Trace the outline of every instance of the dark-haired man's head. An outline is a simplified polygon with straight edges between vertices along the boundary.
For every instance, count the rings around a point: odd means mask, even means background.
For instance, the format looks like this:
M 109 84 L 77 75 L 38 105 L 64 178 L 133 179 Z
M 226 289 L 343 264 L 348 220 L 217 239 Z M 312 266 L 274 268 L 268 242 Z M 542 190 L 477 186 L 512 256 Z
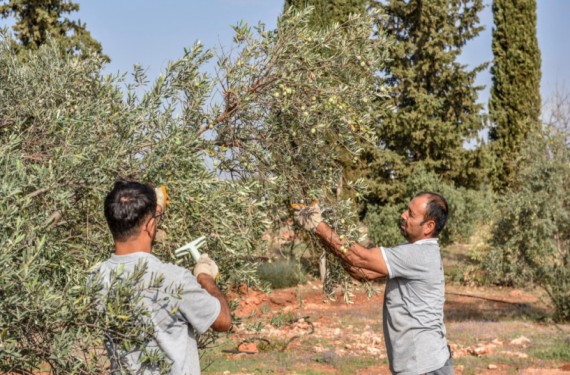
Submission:
M 400 228 L 403 236 L 411 243 L 426 238 L 437 237 L 446 224 L 448 213 L 448 206 L 444 197 L 439 194 L 431 192 L 420 192 L 411 201 L 406 209 L 401 216 L 401 224 Z
M 111 232 L 116 243 L 121 243 L 133 240 L 139 236 L 143 230 L 148 230 L 152 238 L 156 229 L 156 217 L 162 213 L 158 211 L 157 204 L 157 198 L 154 189 L 149 185 L 131 181 L 118 181 L 105 198 L 104 207 L 104 213 Z

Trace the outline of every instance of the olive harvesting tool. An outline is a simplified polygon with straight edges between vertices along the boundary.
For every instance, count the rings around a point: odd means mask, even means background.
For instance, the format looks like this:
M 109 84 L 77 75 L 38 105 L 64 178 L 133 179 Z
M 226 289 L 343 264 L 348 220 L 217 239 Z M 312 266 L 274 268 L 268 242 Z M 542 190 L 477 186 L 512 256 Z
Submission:
M 174 253 L 176 257 L 182 257 L 190 253 L 190 254 L 195 262 L 199 262 L 198 261 L 201 255 L 198 249 L 206 243 L 205 236 L 202 236 L 198 238 L 175 250 Z
M 296 210 L 299 210 L 299 214 L 304 217 L 306 217 L 310 216 L 310 213 L 309 208 L 315 207 L 316 206 L 318 202 L 317 200 L 313 200 L 309 205 L 302 203 L 293 203 L 292 202 L 291 207 Z

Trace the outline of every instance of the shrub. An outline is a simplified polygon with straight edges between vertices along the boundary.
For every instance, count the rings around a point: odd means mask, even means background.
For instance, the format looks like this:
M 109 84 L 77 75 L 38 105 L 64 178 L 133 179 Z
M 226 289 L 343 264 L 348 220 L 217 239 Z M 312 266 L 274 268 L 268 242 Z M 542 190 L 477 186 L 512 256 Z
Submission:
M 376 245 L 390 247 L 402 243 L 404 240 L 399 229 L 400 215 L 403 211 L 405 206 L 402 204 L 398 205 L 388 204 L 384 206 L 372 206 L 369 210 L 366 217 L 366 223 L 368 227 L 368 236 Z
M 406 182 L 406 191 L 401 195 L 405 197 L 405 201 L 383 206 L 372 206 L 367 214 L 366 221 L 369 227 L 369 237 L 375 242 L 381 245 L 390 246 L 403 242 L 399 229 L 399 217 L 412 197 L 422 191 L 431 191 L 443 195 L 447 200 L 449 207 L 449 216 L 446 226 L 440 235 L 440 244 L 445 245 L 455 242 L 466 240 L 473 235 L 478 225 L 486 221 L 491 215 L 493 208 L 493 196 L 490 192 L 473 190 L 462 187 L 456 187 L 451 183 L 445 183 L 435 172 L 427 172 L 421 165 Z
M 275 289 L 285 288 L 295 286 L 306 282 L 306 277 L 299 262 L 287 260 L 279 260 L 269 263 L 263 263 L 258 265 L 257 270 L 257 274 L 260 280 L 269 283 L 272 288 Z
M 562 138 L 557 136 L 545 136 L 544 139 L 536 138 L 528 139 L 517 163 L 520 167 L 511 189 L 498 199 L 498 207 L 491 240 L 491 249 L 484 261 L 483 265 L 492 281 L 503 284 L 516 285 L 535 283 L 543 287 L 549 295 L 556 310 L 555 318 L 559 320 L 570 320 L 570 215 L 570 153 Z

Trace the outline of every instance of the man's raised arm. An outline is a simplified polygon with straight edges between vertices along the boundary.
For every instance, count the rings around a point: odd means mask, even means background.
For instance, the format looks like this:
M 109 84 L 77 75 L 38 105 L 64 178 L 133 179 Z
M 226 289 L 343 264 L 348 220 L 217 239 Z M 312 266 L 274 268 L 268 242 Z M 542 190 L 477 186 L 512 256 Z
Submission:
M 345 268 L 350 275 L 358 280 L 372 280 L 388 276 L 388 270 L 380 248 L 376 248 L 368 249 L 358 243 L 354 243 L 348 247 L 346 240 L 341 240 L 337 233 L 322 220 L 321 212 L 318 203 L 310 207 L 304 207 L 296 209 L 295 218 L 300 225 L 319 236 L 329 250 L 337 257 L 342 260 Z

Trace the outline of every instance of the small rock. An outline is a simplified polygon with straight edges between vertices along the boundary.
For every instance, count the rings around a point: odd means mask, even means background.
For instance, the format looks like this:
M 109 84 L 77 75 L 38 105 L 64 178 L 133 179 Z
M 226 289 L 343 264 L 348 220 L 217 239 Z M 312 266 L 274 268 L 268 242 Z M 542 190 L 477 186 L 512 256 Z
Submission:
M 515 357 L 519 358 L 524 359 L 528 358 L 528 355 L 526 353 L 509 351 L 503 351 L 500 353 L 510 357 Z
M 313 352 L 317 353 L 321 353 L 326 350 L 322 347 L 323 346 L 317 345 L 312 348 Z
M 291 293 L 287 293 L 289 294 L 277 295 L 271 295 L 269 298 L 271 302 L 277 305 L 284 306 L 290 305 L 295 299 L 295 296 Z
M 367 351 L 368 353 L 372 355 L 376 356 L 381 354 L 381 350 L 377 348 L 369 347 L 368 346 Z
M 499 340 L 496 337 L 492 342 L 492 344 L 494 344 L 498 346 L 502 346 L 503 344 L 503 342 Z
M 245 342 L 238 346 L 238 351 L 246 353 L 259 353 L 259 350 L 255 342 Z
M 525 347 L 532 341 L 524 336 L 521 336 L 517 338 L 512 340 L 510 343 L 510 345 L 518 346 L 523 347 Z
M 489 364 L 488 367 L 488 369 L 493 370 L 498 368 L 498 366 L 494 364 Z
M 479 357 L 484 356 L 490 354 L 495 347 L 495 345 L 481 345 L 483 346 L 478 346 L 476 347 L 472 346 L 467 348 L 467 352 L 471 354 L 472 355 Z

